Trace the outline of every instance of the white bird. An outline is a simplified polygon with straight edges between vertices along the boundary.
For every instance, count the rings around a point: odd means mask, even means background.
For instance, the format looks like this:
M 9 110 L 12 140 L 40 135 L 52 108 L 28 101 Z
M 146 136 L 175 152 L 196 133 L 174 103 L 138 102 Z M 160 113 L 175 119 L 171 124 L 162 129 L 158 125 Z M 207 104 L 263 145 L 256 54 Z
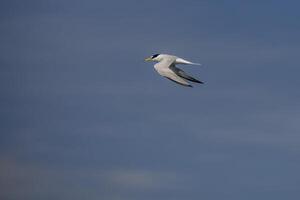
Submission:
M 154 65 L 155 70 L 162 76 L 168 78 L 168 79 L 177 83 L 184 86 L 191 87 L 193 86 L 187 81 L 189 81 L 194 82 L 202 84 L 204 83 L 188 75 L 182 70 L 176 67 L 177 66 L 174 65 L 179 64 L 202 65 L 200 64 L 191 62 L 173 55 L 161 54 L 154 54 L 154 55 L 150 57 L 145 59 L 145 61 L 153 61 L 158 62 L 158 63 Z

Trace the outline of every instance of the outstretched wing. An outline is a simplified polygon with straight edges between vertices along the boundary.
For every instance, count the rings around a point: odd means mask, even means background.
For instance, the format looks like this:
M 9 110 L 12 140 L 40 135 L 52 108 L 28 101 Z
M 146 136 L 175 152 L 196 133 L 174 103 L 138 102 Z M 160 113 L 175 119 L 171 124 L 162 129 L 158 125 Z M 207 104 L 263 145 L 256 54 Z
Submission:
M 177 75 L 180 77 L 190 81 L 198 83 L 203 84 L 203 82 L 196 79 L 188 75 L 182 70 L 176 67 L 175 64 L 171 64 L 169 68 Z
M 169 58 L 171 59 L 166 59 L 154 65 L 154 67 L 159 74 L 164 77 L 168 78 L 168 79 L 173 81 L 181 85 L 185 86 L 192 87 L 187 81 L 178 75 L 171 69 L 174 64 L 174 62 L 176 58 Z
M 174 82 L 183 86 L 190 87 L 192 87 L 192 85 L 191 85 L 186 81 L 182 78 L 176 75 L 175 73 L 171 72 L 166 76 L 163 76 Z

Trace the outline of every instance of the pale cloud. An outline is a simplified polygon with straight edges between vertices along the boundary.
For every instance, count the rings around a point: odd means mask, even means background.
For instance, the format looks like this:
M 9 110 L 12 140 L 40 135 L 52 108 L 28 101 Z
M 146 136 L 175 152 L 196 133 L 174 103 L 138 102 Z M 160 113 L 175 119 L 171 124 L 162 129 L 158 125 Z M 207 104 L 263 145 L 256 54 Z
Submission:
M 78 199 L 87 197 L 87 191 L 93 193 L 101 191 L 102 195 L 107 197 L 109 199 L 114 199 L 123 194 L 128 194 L 128 191 L 147 191 L 169 189 L 174 189 L 182 187 L 182 177 L 175 173 L 168 171 L 159 171 L 136 169 L 113 169 L 90 168 L 88 170 L 80 168 L 69 169 L 67 168 L 59 168 L 42 165 L 33 164 L 21 162 L 6 156 L 2 156 L 0 160 L 0 185 L 2 189 L 0 193 L 0 197 L 17 199 L 22 198 L 26 198 L 30 196 L 47 198 L 52 196 L 51 192 L 60 193 L 61 197 Z M 82 186 L 72 182 L 77 179 L 81 179 L 83 182 Z M 73 191 L 76 190 L 78 196 L 74 196 L 71 191 Z M 18 191 L 14 190 L 18 187 Z
M 178 175 L 169 171 L 161 172 L 162 171 L 140 170 L 112 170 L 106 172 L 105 175 L 106 176 L 108 181 L 120 187 L 125 188 L 147 189 L 169 188 L 175 185 L 176 185 L 176 181 L 178 181 Z

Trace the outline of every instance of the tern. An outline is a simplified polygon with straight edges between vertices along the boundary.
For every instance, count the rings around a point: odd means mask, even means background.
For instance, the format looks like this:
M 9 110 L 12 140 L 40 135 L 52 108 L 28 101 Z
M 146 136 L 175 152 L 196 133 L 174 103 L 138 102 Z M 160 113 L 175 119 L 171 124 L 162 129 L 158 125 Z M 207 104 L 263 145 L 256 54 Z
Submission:
M 177 67 L 176 68 L 176 64 L 183 64 L 198 65 L 202 65 L 200 64 L 191 62 L 173 55 L 163 54 L 155 54 L 150 57 L 146 58 L 145 61 L 151 61 L 158 62 L 158 63 L 154 65 L 155 70 L 162 76 L 169 79 L 169 80 L 173 81 L 178 84 L 188 87 L 194 87 L 187 81 L 203 84 L 203 82 L 196 79 L 188 75 L 182 70 Z

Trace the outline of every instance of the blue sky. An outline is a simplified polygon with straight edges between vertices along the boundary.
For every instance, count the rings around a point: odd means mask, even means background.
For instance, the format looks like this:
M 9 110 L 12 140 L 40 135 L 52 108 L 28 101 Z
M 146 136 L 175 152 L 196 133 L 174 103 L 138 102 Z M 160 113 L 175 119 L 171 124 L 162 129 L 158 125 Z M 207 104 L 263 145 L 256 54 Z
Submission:
M 296 199 L 300 197 L 300 124 L 299 58 L 300 46 L 299 1 L 135 1 L 97 1 L 45 0 L 11 1 L 5 0 L 0 2 L 0 106 L 1 110 L 0 161 L 0 199 L 79 199 L 133 200 L 142 199 L 172 200 L 181 199 L 197 200 L 202 199 L 246 199 Z M 145 63 L 142 59 L 155 53 L 170 53 L 204 65 L 202 66 L 181 66 L 185 70 L 206 83 L 192 88 L 181 87 L 161 77 L 154 71 L 152 63 Z

